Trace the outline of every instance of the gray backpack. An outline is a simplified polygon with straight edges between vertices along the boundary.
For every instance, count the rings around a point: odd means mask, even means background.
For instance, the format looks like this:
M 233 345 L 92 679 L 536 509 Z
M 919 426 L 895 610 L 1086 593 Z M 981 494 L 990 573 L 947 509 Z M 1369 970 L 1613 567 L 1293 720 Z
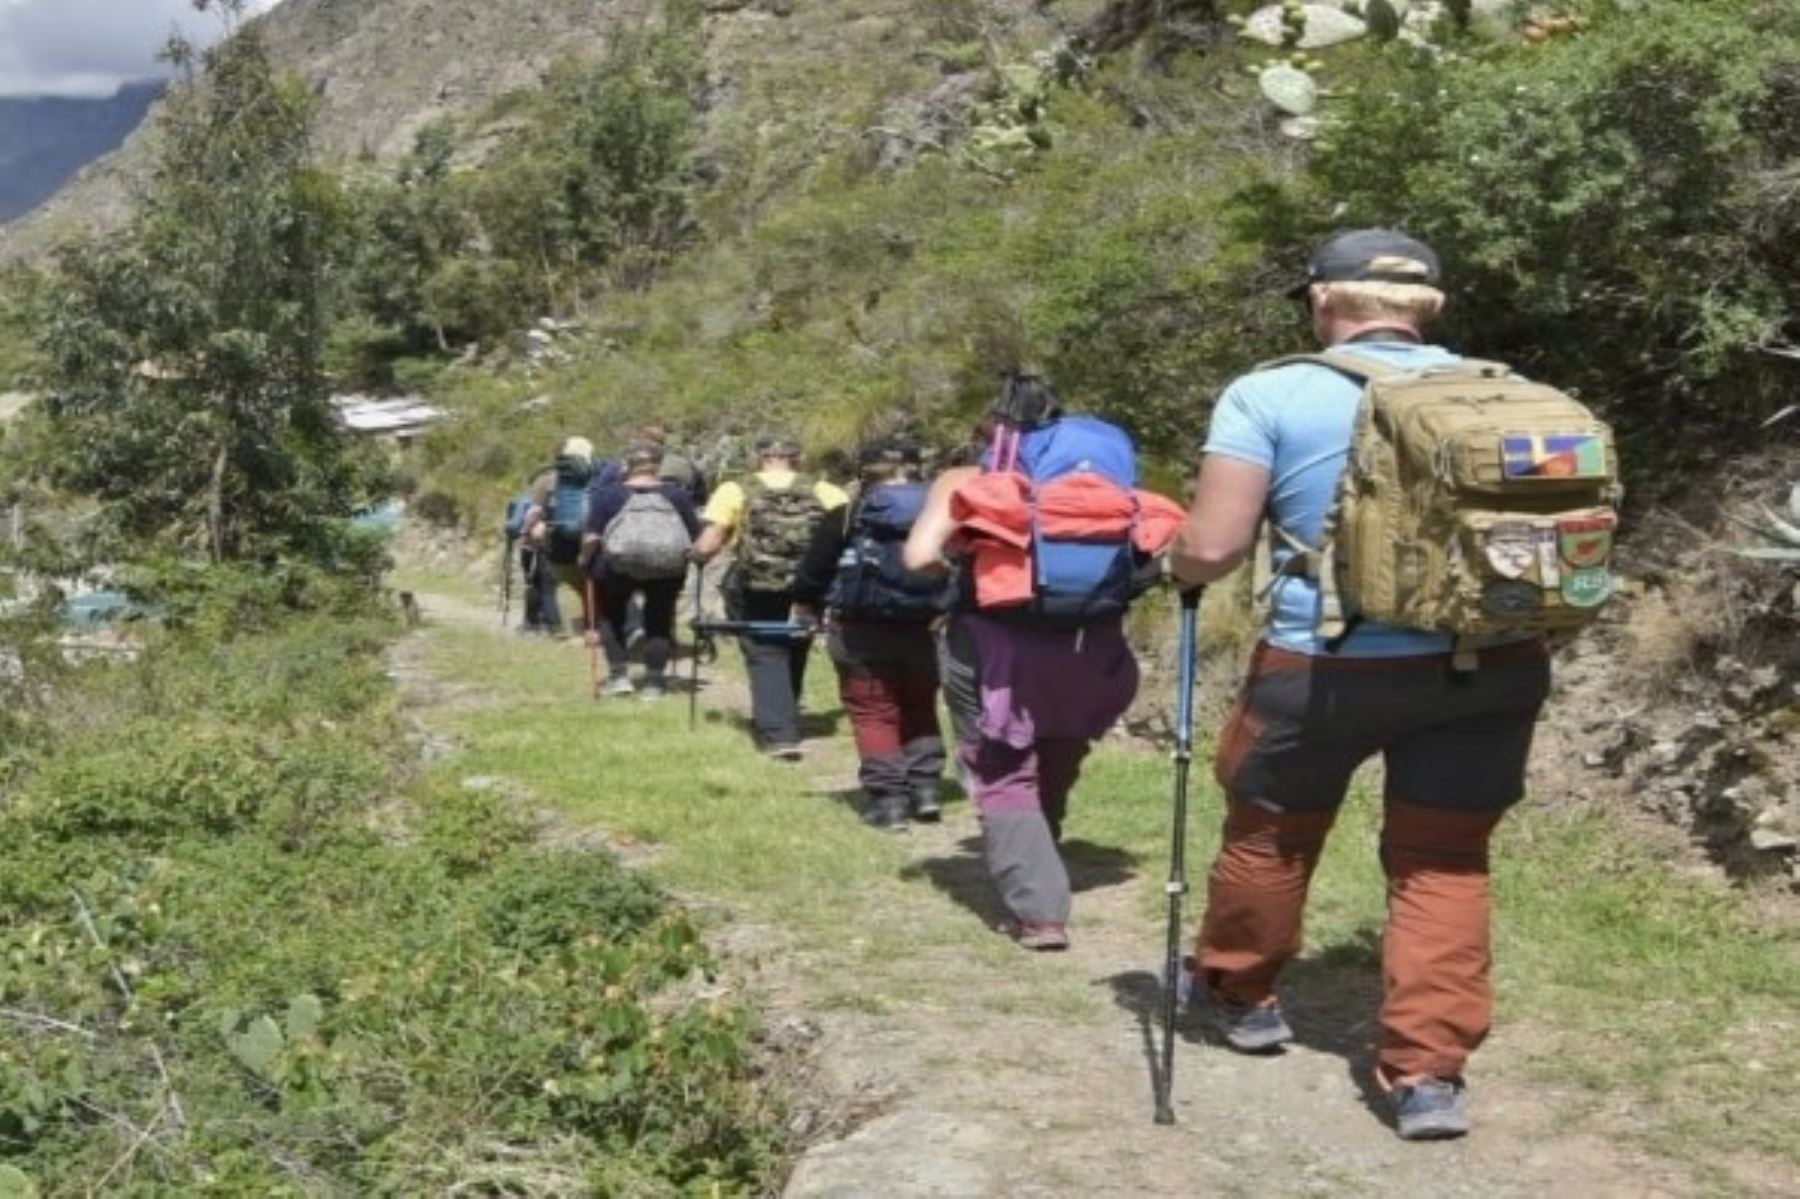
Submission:
M 670 499 L 658 490 L 633 491 L 622 510 L 608 523 L 602 534 L 604 559 L 609 567 L 619 573 L 640 581 L 668 580 L 682 577 L 686 570 L 691 540 L 686 524 Z

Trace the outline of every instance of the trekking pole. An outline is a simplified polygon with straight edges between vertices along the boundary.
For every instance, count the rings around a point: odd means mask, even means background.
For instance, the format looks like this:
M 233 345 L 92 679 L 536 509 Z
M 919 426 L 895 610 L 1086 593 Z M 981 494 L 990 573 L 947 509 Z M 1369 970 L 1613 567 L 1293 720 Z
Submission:
M 704 618 L 703 599 L 704 567 L 696 561 L 693 571 L 693 606 L 694 614 L 692 622 L 693 635 L 691 647 L 690 678 L 690 697 L 688 709 L 690 734 L 697 728 L 698 695 L 701 649 L 701 639 L 706 635 L 699 630 Z
M 1188 887 L 1185 864 L 1185 842 L 1189 776 L 1192 759 L 1197 615 L 1203 588 L 1195 587 L 1181 592 L 1175 729 L 1173 822 L 1169 877 L 1165 887 L 1168 898 L 1167 932 L 1162 995 L 1163 1040 L 1160 1072 L 1156 1079 L 1155 1122 L 1162 1126 L 1176 1123 L 1172 1104 L 1175 1030 L 1181 962 L 1182 910 Z
M 502 593 L 501 625 L 503 630 L 508 626 L 510 614 L 510 594 L 512 582 L 513 538 L 503 536 L 502 576 L 503 574 Z
M 596 625 L 597 608 L 594 581 L 590 573 L 584 580 L 584 639 L 587 643 L 591 697 L 598 698 L 600 689 L 598 631 Z

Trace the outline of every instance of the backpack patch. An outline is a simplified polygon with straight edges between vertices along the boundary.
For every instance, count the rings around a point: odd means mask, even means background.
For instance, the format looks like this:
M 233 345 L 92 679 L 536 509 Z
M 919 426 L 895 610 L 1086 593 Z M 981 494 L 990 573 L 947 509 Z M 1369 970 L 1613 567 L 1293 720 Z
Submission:
M 671 500 L 659 490 L 634 490 L 619 513 L 609 521 L 603 533 L 602 555 L 609 568 L 637 581 L 651 581 L 681 578 L 686 572 L 691 541 L 686 524 Z

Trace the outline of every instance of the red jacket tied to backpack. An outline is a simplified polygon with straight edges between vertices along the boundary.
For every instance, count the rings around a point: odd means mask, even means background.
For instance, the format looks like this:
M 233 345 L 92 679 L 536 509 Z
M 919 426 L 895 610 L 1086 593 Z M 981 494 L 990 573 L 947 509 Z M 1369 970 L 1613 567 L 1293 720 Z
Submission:
M 970 558 L 974 600 L 979 608 L 1002 608 L 1029 603 L 1037 593 L 1040 575 L 1034 559 L 1034 543 L 1128 543 L 1138 554 L 1153 555 L 1168 547 L 1185 516 L 1178 504 L 1157 494 L 1125 486 L 1097 471 L 1077 470 L 1037 483 L 1017 469 L 990 472 L 970 480 L 951 494 L 951 516 L 959 528 L 954 544 Z

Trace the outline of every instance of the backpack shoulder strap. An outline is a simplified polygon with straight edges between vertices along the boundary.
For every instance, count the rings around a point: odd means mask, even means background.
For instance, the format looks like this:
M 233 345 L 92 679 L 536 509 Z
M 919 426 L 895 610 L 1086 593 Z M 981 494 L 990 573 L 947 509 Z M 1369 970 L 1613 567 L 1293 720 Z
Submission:
M 1325 350 L 1317 352 L 1284 356 L 1259 365 L 1257 371 L 1298 364 L 1308 364 L 1326 367 L 1361 383 L 1376 379 L 1396 377 L 1417 373 L 1410 369 L 1337 350 Z

